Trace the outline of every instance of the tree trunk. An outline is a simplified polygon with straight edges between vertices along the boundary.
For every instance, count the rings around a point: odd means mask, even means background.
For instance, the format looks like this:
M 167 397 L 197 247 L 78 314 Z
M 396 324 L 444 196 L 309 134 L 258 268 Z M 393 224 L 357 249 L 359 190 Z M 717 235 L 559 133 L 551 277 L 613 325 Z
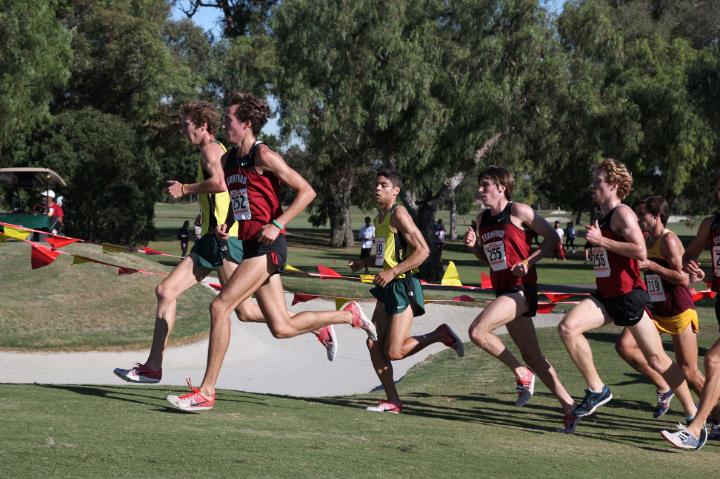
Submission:
M 449 218 L 450 235 L 449 240 L 457 240 L 457 207 L 456 202 L 455 191 L 453 190 L 451 194 L 450 209 L 450 220 Z
M 332 247 L 354 247 L 354 238 L 350 214 L 351 193 L 355 180 L 354 174 L 349 167 L 340 171 L 336 171 L 331 177 L 333 181 L 328 182 L 328 189 L 330 194 L 328 200 L 328 210 L 327 212 L 331 227 L 330 238 Z
M 454 192 L 460 184 L 468 171 L 479 165 L 484 158 L 496 145 L 503 137 L 503 133 L 496 133 L 474 152 L 473 157 L 466 160 L 455 173 L 445 180 L 437 193 L 427 190 L 423 191 L 423 198 L 418 198 L 415 193 L 404 190 L 401 191 L 402 198 L 419 229 L 424 236 L 430 249 L 430 256 L 420 268 L 420 276 L 428 282 L 439 282 L 442 278 L 444 271 L 442 263 L 441 251 L 435 243 L 434 235 L 435 215 L 443 201 L 451 195 L 454 199 Z

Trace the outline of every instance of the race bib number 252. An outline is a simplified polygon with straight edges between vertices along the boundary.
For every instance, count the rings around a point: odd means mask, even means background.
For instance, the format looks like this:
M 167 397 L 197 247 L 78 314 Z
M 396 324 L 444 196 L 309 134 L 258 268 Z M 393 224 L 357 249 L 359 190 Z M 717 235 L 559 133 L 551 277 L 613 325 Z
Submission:
M 240 221 L 248 220 L 252 217 L 249 205 L 249 200 L 246 188 L 235 190 L 230 190 L 230 196 L 231 206 L 233 211 L 235 220 Z

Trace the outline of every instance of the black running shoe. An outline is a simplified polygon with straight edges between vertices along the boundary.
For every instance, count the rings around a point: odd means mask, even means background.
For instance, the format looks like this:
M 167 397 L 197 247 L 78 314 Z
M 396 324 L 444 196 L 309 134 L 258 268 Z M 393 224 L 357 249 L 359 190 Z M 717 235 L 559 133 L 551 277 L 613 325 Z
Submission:
M 576 416 L 581 417 L 589 416 L 595 412 L 597 408 L 605 404 L 611 400 L 613 396 L 607 385 L 604 385 L 600 392 L 594 392 L 588 389 L 585 390 L 586 394 L 581 404 L 577 406 L 573 412 Z

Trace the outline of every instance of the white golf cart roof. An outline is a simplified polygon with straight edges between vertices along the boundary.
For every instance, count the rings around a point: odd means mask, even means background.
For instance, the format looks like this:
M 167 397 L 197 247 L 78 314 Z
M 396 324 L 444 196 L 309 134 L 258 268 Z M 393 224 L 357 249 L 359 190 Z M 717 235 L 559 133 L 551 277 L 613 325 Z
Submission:
M 0 168 L 0 185 L 12 186 L 16 186 L 24 188 L 31 188 L 45 190 L 51 187 L 62 187 L 67 186 L 61 176 L 52 170 L 46 168 L 24 167 L 16 167 L 14 168 Z

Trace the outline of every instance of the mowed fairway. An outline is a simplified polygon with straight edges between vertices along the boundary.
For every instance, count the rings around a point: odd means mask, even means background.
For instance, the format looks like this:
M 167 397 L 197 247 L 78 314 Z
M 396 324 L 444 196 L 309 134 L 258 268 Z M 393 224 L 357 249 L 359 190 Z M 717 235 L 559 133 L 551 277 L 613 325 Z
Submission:
M 560 434 L 561 412 L 542 384 L 528 407 L 515 408 L 512 378 L 500 364 L 468 343 L 466 358 L 458 359 L 446 351 L 413 368 L 399 385 L 407 410 L 401 415 L 379 415 L 362 411 L 378 398 L 378 394 L 347 397 L 306 399 L 220 391 L 216 408 L 204 414 L 184 414 L 168 408 L 164 397 L 178 390 L 164 387 L 3 385 L 2 417 L 4 425 L 0 453 L 4 477 L 184 477 L 200 475 L 215 477 L 529 477 L 701 477 L 715 471 L 720 457 L 720 442 L 709 442 L 699 454 L 672 450 L 657 434 L 661 428 L 672 428 L 683 417 L 675 400 L 671 413 L 659 420 L 652 419 L 654 388 L 643 381 L 614 355 L 612 329 L 591 335 L 596 361 L 616 398 L 594 416 L 581 422 L 575 435 Z M 539 332 L 541 343 L 573 395 L 580 396 L 583 386 L 553 328 Z M 707 348 L 716 332 L 709 308 L 703 308 L 702 346 Z

